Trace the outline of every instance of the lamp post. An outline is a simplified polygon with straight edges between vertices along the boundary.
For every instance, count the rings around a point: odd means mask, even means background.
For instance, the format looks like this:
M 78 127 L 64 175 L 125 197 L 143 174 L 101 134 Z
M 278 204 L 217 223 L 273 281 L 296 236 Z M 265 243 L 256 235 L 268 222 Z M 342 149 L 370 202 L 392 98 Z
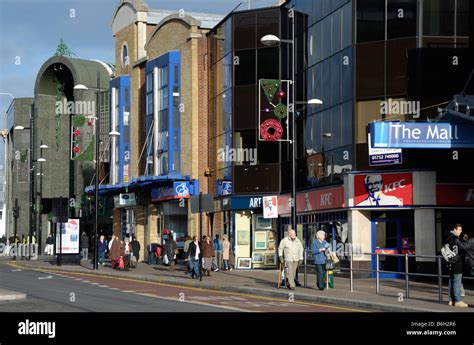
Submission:
M 99 120 L 100 112 L 100 91 L 101 93 L 100 84 L 100 73 L 101 72 L 97 71 L 97 90 L 95 91 L 96 95 L 97 102 L 95 122 L 95 187 L 95 195 L 94 236 L 94 246 L 93 269 L 98 271 L 98 209 L 99 201 L 98 203 L 99 191 L 99 159 L 100 161 L 99 152 L 99 147 L 100 139 L 99 141 L 100 131 L 100 118 Z M 74 85 L 74 90 L 88 90 L 88 87 L 80 84 L 75 86 Z
M 37 219 L 38 225 L 38 252 L 41 253 L 42 248 L 41 243 L 42 245 L 42 193 L 43 171 L 43 166 L 41 163 L 40 168 L 40 172 L 36 174 L 39 176 L 39 184 L 38 201 L 37 203 L 38 207 L 37 211 L 38 215 L 38 221 Z M 42 140 L 41 142 L 40 149 L 40 156 L 43 157 L 43 150 L 49 148 L 48 145 L 44 144 Z
M 295 13 L 292 7 L 289 10 L 289 17 L 291 18 L 292 30 L 292 37 L 290 40 L 286 39 L 281 39 L 273 34 L 266 35 L 261 38 L 261 43 L 267 46 L 275 46 L 284 43 L 291 44 L 292 48 L 292 59 L 291 63 L 292 67 L 292 92 L 291 103 L 289 109 L 291 113 L 292 119 L 291 141 L 292 149 L 291 161 L 292 161 L 292 181 L 291 200 L 292 198 L 291 207 L 291 217 L 292 229 L 296 231 L 297 223 L 296 191 L 297 176 L 296 175 L 296 156 L 297 152 L 296 139 L 296 133 L 295 108 L 296 104 L 318 105 L 322 104 L 322 101 L 318 99 L 311 99 L 305 102 L 296 102 L 296 78 L 295 67 L 296 61 L 295 38 Z

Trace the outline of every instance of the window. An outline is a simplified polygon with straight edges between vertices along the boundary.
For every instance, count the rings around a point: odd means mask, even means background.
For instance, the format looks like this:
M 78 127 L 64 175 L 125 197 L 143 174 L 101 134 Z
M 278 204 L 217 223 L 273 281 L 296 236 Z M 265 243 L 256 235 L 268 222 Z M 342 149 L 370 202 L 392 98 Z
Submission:
M 235 99 L 234 106 L 234 122 L 235 130 L 255 128 L 257 120 L 257 116 L 256 112 L 257 108 L 256 93 L 257 91 L 255 86 L 247 86 L 243 87 L 234 87 L 234 95 Z
M 327 108 L 331 106 L 331 87 L 327 87 L 332 84 L 331 83 L 331 64 L 329 59 L 328 59 L 324 61 L 323 60 L 321 69 L 322 79 L 322 96 L 321 100 L 323 101 L 323 108 Z
M 128 55 L 128 47 L 126 41 L 122 46 L 122 59 L 121 57 L 122 67 L 126 68 L 125 67 L 129 65 L 130 65 L 130 59 Z
M 235 57 L 238 61 L 238 64 L 236 64 L 234 70 L 235 86 L 245 85 L 256 84 L 256 71 L 255 50 L 253 49 L 251 50 L 243 50 L 235 52 Z
M 331 17 L 326 17 L 322 22 L 322 59 L 325 59 L 330 56 L 331 52 Z
M 334 105 L 341 103 L 341 76 L 342 54 L 340 53 L 336 55 L 331 58 L 331 90 L 332 100 L 331 104 Z
M 377 43 L 362 44 L 357 46 L 356 73 L 357 73 L 356 80 L 356 84 L 357 98 L 366 97 L 375 97 L 384 95 L 384 49 L 384 42 L 375 42 Z
M 387 67 L 386 84 L 386 88 L 387 96 L 402 95 L 407 93 L 407 85 L 406 81 L 408 72 L 407 70 L 408 62 L 408 51 L 416 48 L 416 38 L 411 38 L 391 40 L 387 41 L 386 48 L 386 63 Z
M 342 11 L 337 11 L 331 15 L 332 21 L 332 36 L 331 34 L 332 41 L 331 48 L 332 54 L 334 54 L 339 51 L 341 50 L 341 19 Z
M 457 5 L 456 24 L 457 22 L 456 35 L 459 36 L 469 36 L 470 32 L 469 26 L 470 24 L 470 10 L 472 14 L 472 6 L 474 6 L 471 0 L 457 0 Z M 471 19 L 472 21 L 472 16 Z
M 416 24 L 417 0 L 388 0 L 387 5 L 387 38 L 389 39 L 393 38 L 410 37 L 416 36 Z
M 342 102 L 346 101 L 352 98 L 353 90 L 353 84 L 352 86 L 353 80 L 352 75 L 353 71 L 352 64 L 353 61 L 352 56 L 352 47 L 349 47 L 342 51 L 342 58 L 341 65 L 342 72 L 341 76 L 342 84 Z
M 261 38 L 266 35 L 273 35 L 280 36 L 279 29 L 279 22 L 280 10 L 273 10 L 271 11 L 267 11 L 257 12 L 257 47 L 266 47 L 260 41 Z
M 332 108 L 331 115 L 331 127 L 332 133 L 331 131 L 332 148 L 337 148 L 341 146 L 342 146 L 342 126 L 341 115 L 342 107 L 340 106 L 336 106 Z
M 358 43 L 384 40 L 385 36 L 385 1 L 379 0 L 364 0 L 360 1 L 357 1 L 357 41 Z
M 279 79 L 279 65 L 278 61 L 279 57 L 279 50 L 278 46 L 273 48 L 261 48 L 257 50 L 257 80 L 262 79 Z
M 234 21 L 234 50 L 254 48 L 256 47 L 256 14 L 253 12 L 249 13 L 245 13 L 236 15 L 233 17 Z
M 427 36 L 454 36 L 454 10 L 455 0 L 432 0 L 430 1 L 425 1 L 423 5 L 423 34 Z
M 341 142 L 341 146 L 344 146 L 352 144 L 353 130 L 353 125 L 352 127 L 353 120 L 353 116 L 352 101 L 348 101 L 350 102 L 347 102 L 342 105 L 341 122 L 342 126 L 341 133 L 342 138 Z
M 352 44 L 352 7 L 351 3 L 350 3 L 343 7 L 342 12 L 342 48 L 346 48 Z

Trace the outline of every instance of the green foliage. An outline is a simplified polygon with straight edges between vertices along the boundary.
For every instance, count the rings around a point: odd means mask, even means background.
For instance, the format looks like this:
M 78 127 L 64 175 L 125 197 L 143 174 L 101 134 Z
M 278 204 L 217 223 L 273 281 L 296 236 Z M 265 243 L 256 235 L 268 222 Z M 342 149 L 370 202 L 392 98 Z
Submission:
M 78 155 L 74 158 L 74 160 L 81 161 L 93 161 L 94 159 L 94 150 L 95 144 L 94 146 L 95 140 L 95 136 L 92 136 L 92 139 L 87 148 L 84 152 Z
M 81 115 L 76 115 L 72 117 L 73 123 L 73 127 L 77 128 L 80 127 L 84 126 L 85 122 L 85 116 Z
M 77 54 L 73 53 L 65 43 L 61 37 L 55 53 L 54 56 L 64 56 L 71 57 Z
M 279 90 L 280 86 L 280 81 L 278 80 L 264 79 L 266 80 L 262 80 L 262 87 L 267 98 L 269 103 L 271 103 L 277 91 Z

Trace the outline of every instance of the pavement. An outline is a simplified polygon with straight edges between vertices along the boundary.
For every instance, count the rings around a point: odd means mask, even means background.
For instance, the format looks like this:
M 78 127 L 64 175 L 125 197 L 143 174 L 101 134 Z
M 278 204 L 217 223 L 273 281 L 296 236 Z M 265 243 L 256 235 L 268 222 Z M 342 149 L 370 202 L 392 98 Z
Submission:
M 443 303 L 438 302 L 438 288 L 437 284 L 410 282 L 408 299 L 405 292 L 405 281 L 394 279 L 382 279 L 380 285 L 380 294 L 376 294 L 375 279 L 355 279 L 353 292 L 350 292 L 349 279 L 335 274 L 334 283 L 334 288 L 321 291 L 315 288 L 316 283 L 314 274 L 308 274 L 307 287 L 298 287 L 292 291 L 283 288 L 277 289 L 278 270 L 238 270 L 213 272 L 210 277 L 204 277 L 202 281 L 192 279 L 185 274 L 184 266 L 178 266 L 174 272 L 170 271 L 169 267 L 162 265 L 149 265 L 145 263 L 140 263 L 137 268 L 126 271 L 113 270 L 107 262 L 106 267 L 100 266 L 98 271 L 94 271 L 89 260 L 81 261 L 81 265 L 65 265 L 59 266 L 53 265 L 51 257 L 41 257 L 34 261 L 19 261 L 13 262 L 5 257 L 0 260 L 7 261 L 12 268 L 38 270 L 42 272 L 63 272 L 87 275 L 89 277 L 110 277 L 139 280 L 145 282 L 154 282 L 176 286 L 205 289 L 218 292 L 249 294 L 264 297 L 288 300 L 304 303 L 318 303 L 350 308 L 357 308 L 375 311 L 400 312 L 474 312 L 474 291 L 466 288 L 466 296 L 462 299 L 471 306 L 467 308 L 456 308 L 448 306 L 447 299 L 447 279 L 443 280 Z M 303 284 L 303 273 L 298 277 Z
M 8 290 L 0 288 L 0 301 L 6 301 L 19 300 L 26 299 L 27 295 L 24 293 L 19 292 L 15 291 Z

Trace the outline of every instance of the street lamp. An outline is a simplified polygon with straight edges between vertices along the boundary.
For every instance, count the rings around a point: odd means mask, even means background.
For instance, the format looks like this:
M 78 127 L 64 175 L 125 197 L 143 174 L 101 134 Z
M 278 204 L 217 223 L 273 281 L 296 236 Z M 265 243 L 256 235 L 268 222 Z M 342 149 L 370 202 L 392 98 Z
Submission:
M 39 188 L 38 199 L 39 199 L 37 203 L 38 207 L 37 214 L 38 212 L 38 249 L 39 253 L 41 253 L 42 235 L 42 189 L 43 175 L 44 177 L 43 170 L 43 166 L 41 163 L 40 168 L 40 172 L 36 174 L 39 176 L 39 184 L 40 184 Z M 43 149 L 44 150 L 49 148 L 48 145 L 44 144 L 42 140 L 41 142 L 40 149 L 40 156 L 43 157 Z M 40 161 L 45 161 L 44 158 L 41 158 L 37 160 Z
M 296 135 L 295 106 L 298 104 L 304 104 L 312 106 L 315 105 L 320 105 L 324 102 L 318 99 L 311 99 L 305 102 L 296 102 L 296 90 L 295 83 L 296 85 L 295 66 L 296 62 L 295 39 L 295 14 L 292 7 L 289 11 L 289 17 L 291 18 L 292 28 L 292 36 L 291 40 L 285 39 L 281 39 L 277 36 L 271 34 L 263 36 L 260 40 L 263 45 L 270 46 L 275 46 L 284 43 L 291 44 L 292 48 L 292 54 L 293 60 L 291 64 L 292 66 L 292 103 L 289 110 L 292 115 L 292 136 L 290 142 L 292 146 L 292 188 L 291 197 L 292 201 L 291 206 L 291 215 L 292 229 L 296 231 L 297 229 L 297 218 L 296 195 L 296 184 L 297 180 L 296 171 Z
M 101 93 L 100 84 L 100 73 L 101 72 L 97 71 L 97 90 L 95 91 L 97 99 L 97 104 L 95 134 L 95 157 L 96 155 L 95 164 L 95 205 L 94 228 L 94 248 L 93 269 L 98 271 L 98 208 L 99 204 L 98 200 L 99 196 L 99 163 L 100 159 L 99 154 L 99 147 L 100 125 L 100 91 Z M 74 86 L 74 90 L 87 90 L 89 89 L 86 85 L 78 84 Z

